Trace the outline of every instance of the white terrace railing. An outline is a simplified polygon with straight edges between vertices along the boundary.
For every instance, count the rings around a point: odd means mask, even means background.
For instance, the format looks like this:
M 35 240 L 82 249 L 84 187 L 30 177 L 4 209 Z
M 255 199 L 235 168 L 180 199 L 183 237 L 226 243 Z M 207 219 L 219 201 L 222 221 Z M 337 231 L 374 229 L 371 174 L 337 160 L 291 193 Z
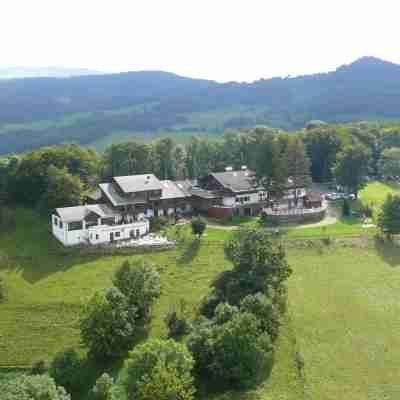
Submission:
M 322 207 L 314 208 L 301 208 L 297 207 L 289 208 L 264 208 L 263 211 L 266 215 L 299 215 L 316 214 L 326 210 L 328 206 L 324 205 Z

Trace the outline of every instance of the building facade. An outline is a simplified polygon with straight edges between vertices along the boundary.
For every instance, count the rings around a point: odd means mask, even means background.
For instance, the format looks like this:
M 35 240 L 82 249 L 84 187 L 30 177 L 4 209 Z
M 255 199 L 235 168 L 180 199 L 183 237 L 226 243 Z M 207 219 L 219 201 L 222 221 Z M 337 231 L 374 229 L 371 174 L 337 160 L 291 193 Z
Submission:
M 254 173 L 243 166 L 241 170 L 234 170 L 227 168 L 225 172 L 211 173 L 196 181 L 184 180 L 179 181 L 159 180 L 154 174 L 149 174 L 115 177 L 109 182 L 99 184 L 97 189 L 86 198 L 87 205 L 72 207 L 57 208 L 51 217 L 53 235 L 66 246 L 70 246 L 82 244 L 102 244 L 127 239 L 137 238 L 146 235 L 149 231 L 149 217 L 177 216 L 194 212 L 202 212 L 216 218 L 227 218 L 233 216 L 252 216 L 259 215 L 271 202 L 265 189 L 258 184 Z M 289 203 L 298 203 L 298 199 L 303 199 L 306 193 L 304 189 L 290 186 L 284 198 Z

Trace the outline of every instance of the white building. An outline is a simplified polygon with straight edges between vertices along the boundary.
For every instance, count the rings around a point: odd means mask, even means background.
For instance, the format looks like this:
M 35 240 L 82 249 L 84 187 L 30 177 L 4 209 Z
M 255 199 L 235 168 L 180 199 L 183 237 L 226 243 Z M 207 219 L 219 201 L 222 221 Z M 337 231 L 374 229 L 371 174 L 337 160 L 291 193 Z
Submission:
M 134 221 L 128 221 L 105 204 L 97 204 L 71 207 L 57 208 L 55 212 L 52 216 L 52 231 L 54 236 L 62 243 L 66 246 L 70 246 L 82 244 L 98 244 L 107 243 L 123 239 L 136 238 L 146 235 L 149 231 L 149 221 L 144 218 Z

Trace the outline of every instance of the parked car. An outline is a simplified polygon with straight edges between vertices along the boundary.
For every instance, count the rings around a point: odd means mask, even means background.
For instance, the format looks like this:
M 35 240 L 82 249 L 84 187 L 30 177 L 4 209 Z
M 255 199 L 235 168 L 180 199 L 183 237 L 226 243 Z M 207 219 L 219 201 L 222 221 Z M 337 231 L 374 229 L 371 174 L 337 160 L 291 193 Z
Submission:
M 325 197 L 328 200 L 333 200 L 331 201 L 342 199 L 344 198 L 344 194 L 342 193 L 331 192 L 326 194 Z

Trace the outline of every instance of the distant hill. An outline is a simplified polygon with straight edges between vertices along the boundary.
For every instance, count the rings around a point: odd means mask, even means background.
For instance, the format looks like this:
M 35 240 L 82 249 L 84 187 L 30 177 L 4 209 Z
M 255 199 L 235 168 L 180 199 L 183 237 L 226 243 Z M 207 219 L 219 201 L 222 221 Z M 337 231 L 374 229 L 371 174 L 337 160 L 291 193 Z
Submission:
M 17 79 L 21 78 L 44 77 L 58 77 L 65 78 L 69 77 L 78 76 L 93 75 L 102 74 L 102 72 L 98 71 L 80 68 L 52 67 L 25 67 L 15 66 L 1 67 L 0 65 L 0 79 Z
M 44 145 L 68 141 L 90 144 L 102 141 L 111 141 L 129 135 L 149 135 L 155 132 L 172 134 L 217 134 L 230 127 L 242 127 L 264 124 L 289 130 L 303 128 L 310 120 L 322 120 L 328 122 L 346 122 L 356 120 L 381 119 L 400 119 L 400 66 L 372 57 L 364 57 L 348 65 L 342 66 L 332 72 L 288 78 L 263 79 L 250 83 L 219 83 L 212 81 L 187 78 L 161 71 L 148 71 L 74 77 L 62 79 L 46 78 L 36 78 L 0 81 L 0 153 L 17 152 Z

